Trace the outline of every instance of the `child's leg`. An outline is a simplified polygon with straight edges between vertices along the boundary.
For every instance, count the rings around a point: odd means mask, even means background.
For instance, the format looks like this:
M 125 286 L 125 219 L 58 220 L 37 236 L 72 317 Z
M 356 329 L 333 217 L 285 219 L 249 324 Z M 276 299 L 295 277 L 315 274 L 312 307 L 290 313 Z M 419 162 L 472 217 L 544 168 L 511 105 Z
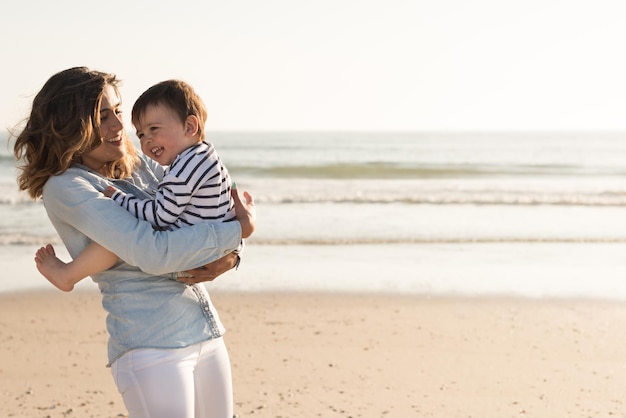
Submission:
M 53 247 L 49 245 L 38 250 L 35 257 L 35 262 L 40 273 L 59 289 L 65 291 L 71 291 L 76 283 L 86 277 L 105 270 L 113 266 L 118 260 L 117 256 L 96 243 L 90 243 L 85 249 L 73 262 L 65 263 L 57 258 Z

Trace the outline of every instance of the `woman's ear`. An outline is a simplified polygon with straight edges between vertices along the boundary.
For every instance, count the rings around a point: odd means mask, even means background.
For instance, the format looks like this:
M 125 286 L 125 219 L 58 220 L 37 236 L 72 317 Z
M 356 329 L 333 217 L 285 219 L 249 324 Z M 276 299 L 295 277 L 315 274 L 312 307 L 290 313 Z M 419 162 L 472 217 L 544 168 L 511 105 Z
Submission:
M 195 136 L 199 131 L 199 122 L 198 118 L 194 115 L 188 115 L 185 121 L 185 131 L 186 135 L 191 136 Z

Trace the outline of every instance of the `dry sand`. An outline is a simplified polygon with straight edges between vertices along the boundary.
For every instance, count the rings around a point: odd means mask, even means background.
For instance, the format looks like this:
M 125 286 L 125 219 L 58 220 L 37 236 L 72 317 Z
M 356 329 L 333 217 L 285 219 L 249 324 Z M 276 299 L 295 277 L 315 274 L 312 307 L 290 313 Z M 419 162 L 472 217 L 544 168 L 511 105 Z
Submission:
M 626 304 L 617 302 L 536 300 L 499 298 L 435 298 L 374 295 L 221 293 L 212 296 L 228 329 L 226 338 L 233 365 L 236 415 L 240 417 L 496 417 L 607 417 L 626 416 L 624 393 L 626 385 Z M 104 315 L 97 292 L 85 291 L 69 294 L 51 291 L 0 295 L 0 417 L 126 417 L 124 406 L 106 366 Z

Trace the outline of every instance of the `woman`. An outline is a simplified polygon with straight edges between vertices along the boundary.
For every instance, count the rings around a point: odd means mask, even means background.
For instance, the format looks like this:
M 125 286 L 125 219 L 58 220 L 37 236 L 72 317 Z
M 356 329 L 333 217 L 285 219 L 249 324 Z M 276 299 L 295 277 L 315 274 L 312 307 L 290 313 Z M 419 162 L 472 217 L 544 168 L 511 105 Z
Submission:
M 92 277 L 101 290 L 109 335 L 108 355 L 115 381 L 132 418 L 155 417 L 233 417 L 230 361 L 222 338 L 224 329 L 203 285 L 181 283 L 176 272 L 192 269 L 188 283 L 210 280 L 234 265 L 235 255 L 225 257 L 205 270 L 199 268 L 232 252 L 239 245 L 243 227 L 250 233 L 254 228 L 254 206 L 248 194 L 248 204 L 244 205 L 235 194 L 239 222 L 197 225 L 172 231 L 155 231 L 149 223 L 137 219 L 101 193 L 109 184 L 127 192 L 146 196 L 153 192 L 164 171 L 161 166 L 138 154 L 125 133 L 121 117 L 121 103 L 116 76 L 79 67 L 66 70 L 52 76 L 34 99 L 30 116 L 24 129 L 15 141 L 14 154 L 25 161 L 18 179 L 19 187 L 35 199 L 42 197 L 48 216 L 71 255 L 75 257 L 93 240 L 119 256 L 120 260 L 113 268 Z

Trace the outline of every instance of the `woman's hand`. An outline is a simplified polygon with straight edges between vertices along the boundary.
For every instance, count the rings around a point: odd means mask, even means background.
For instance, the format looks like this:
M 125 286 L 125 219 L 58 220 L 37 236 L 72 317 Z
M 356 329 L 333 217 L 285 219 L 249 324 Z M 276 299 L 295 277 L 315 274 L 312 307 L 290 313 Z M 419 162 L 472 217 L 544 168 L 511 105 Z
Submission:
M 234 267 L 238 265 L 239 257 L 235 252 L 233 252 L 217 260 L 202 267 L 186 271 L 189 277 L 178 276 L 178 281 L 188 284 L 192 284 L 209 281 L 212 281 L 220 275 L 230 270 Z
M 248 192 L 244 191 L 244 196 L 245 202 L 241 200 L 235 184 L 231 190 L 231 196 L 233 197 L 235 206 L 236 216 L 241 225 L 242 231 L 242 238 L 247 238 L 252 235 L 255 229 L 256 215 L 255 205 L 252 197 Z

